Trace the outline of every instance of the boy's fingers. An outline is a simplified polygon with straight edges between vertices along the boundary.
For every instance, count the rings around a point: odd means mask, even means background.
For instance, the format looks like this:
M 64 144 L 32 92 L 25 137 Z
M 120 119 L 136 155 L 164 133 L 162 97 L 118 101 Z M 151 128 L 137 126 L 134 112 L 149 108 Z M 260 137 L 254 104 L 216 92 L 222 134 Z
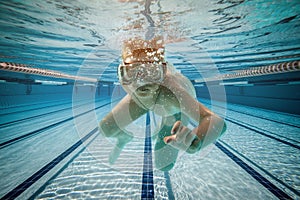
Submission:
M 181 121 L 176 121 L 178 122 L 175 122 L 171 130 L 171 134 L 175 134 L 179 129 L 181 125 Z
M 166 145 L 167 144 L 173 141 L 176 141 L 176 135 L 170 135 L 172 136 L 168 136 L 164 137 L 164 141 Z
M 180 129 L 176 134 L 176 141 L 178 142 L 182 142 L 186 137 L 189 133 L 190 131 L 187 127 L 183 126 L 181 126 Z

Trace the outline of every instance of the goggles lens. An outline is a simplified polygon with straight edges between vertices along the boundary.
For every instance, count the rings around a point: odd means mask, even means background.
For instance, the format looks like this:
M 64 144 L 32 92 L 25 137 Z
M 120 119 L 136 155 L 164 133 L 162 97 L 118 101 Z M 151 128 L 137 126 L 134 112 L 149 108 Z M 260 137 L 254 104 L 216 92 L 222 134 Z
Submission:
M 118 68 L 118 73 L 119 79 L 121 83 L 126 85 L 130 84 L 134 82 L 138 82 L 138 81 L 146 84 L 147 83 L 160 83 L 163 81 L 165 73 L 166 73 L 166 63 L 157 64 L 151 63 L 136 63 L 132 64 L 121 64 Z

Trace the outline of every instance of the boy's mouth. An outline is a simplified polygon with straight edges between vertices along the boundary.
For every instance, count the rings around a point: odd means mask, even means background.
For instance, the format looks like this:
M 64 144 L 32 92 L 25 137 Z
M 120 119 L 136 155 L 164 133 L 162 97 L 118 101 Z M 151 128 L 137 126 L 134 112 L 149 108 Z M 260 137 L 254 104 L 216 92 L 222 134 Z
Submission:
M 147 95 L 151 93 L 151 91 L 147 86 L 143 86 L 137 89 L 137 93 L 141 95 L 142 93 L 143 96 Z
M 140 94 L 146 95 L 150 94 L 149 95 L 156 91 L 157 89 L 155 85 L 153 84 L 148 84 L 143 86 L 142 86 L 138 88 L 137 88 L 136 92 Z
M 150 92 L 150 89 L 145 86 L 143 86 L 138 89 L 138 90 L 142 92 Z

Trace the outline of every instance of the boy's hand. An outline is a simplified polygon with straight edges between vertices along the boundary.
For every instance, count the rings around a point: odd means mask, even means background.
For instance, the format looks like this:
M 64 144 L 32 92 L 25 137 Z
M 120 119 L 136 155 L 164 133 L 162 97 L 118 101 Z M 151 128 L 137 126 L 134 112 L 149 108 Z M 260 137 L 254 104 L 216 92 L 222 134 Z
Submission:
M 195 134 L 187 127 L 183 125 L 181 121 L 176 121 L 178 122 L 175 122 L 171 131 L 171 134 L 173 135 L 167 136 L 163 139 L 165 143 L 170 145 L 180 150 L 187 151 L 191 145 L 193 141 L 197 138 Z
M 122 151 L 126 144 L 130 142 L 133 138 L 133 134 L 128 132 L 127 133 L 123 132 L 121 132 L 117 137 L 117 141 L 116 145 L 112 151 L 109 156 L 109 164 L 114 164 L 120 155 Z

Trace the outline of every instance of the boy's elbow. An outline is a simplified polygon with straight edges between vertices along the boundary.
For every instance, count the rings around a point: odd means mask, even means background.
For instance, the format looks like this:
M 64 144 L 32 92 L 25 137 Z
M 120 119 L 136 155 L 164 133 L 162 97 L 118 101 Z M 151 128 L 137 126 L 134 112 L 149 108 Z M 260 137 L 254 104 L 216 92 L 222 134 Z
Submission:
M 115 123 L 113 123 L 110 121 L 104 119 L 100 121 L 99 126 L 100 132 L 106 137 L 112 137 L 114 136 L 122 130 L 119 128 L 118 127 Z
M 101 122 L 100 120 L 99 127 L 100 131 L 105 137 L 109 137 L 111 136 L 111 132 L 109 131 L 110 129 L 108 123 L 103 120 Z
M 213 126 L 211 127 L 213 127 L 212 131 L 214 132 L 216 139 L 220 138 L 226 131 L 227 127 L 225 120 L 217 115 L 211 115 L 209 119 L 210 119 Z
M 227 126 L 225 120 L 223 120 L 223 126 L 221 131 L 219 135 L 219 138 L 223 136 L 227 129 Z

